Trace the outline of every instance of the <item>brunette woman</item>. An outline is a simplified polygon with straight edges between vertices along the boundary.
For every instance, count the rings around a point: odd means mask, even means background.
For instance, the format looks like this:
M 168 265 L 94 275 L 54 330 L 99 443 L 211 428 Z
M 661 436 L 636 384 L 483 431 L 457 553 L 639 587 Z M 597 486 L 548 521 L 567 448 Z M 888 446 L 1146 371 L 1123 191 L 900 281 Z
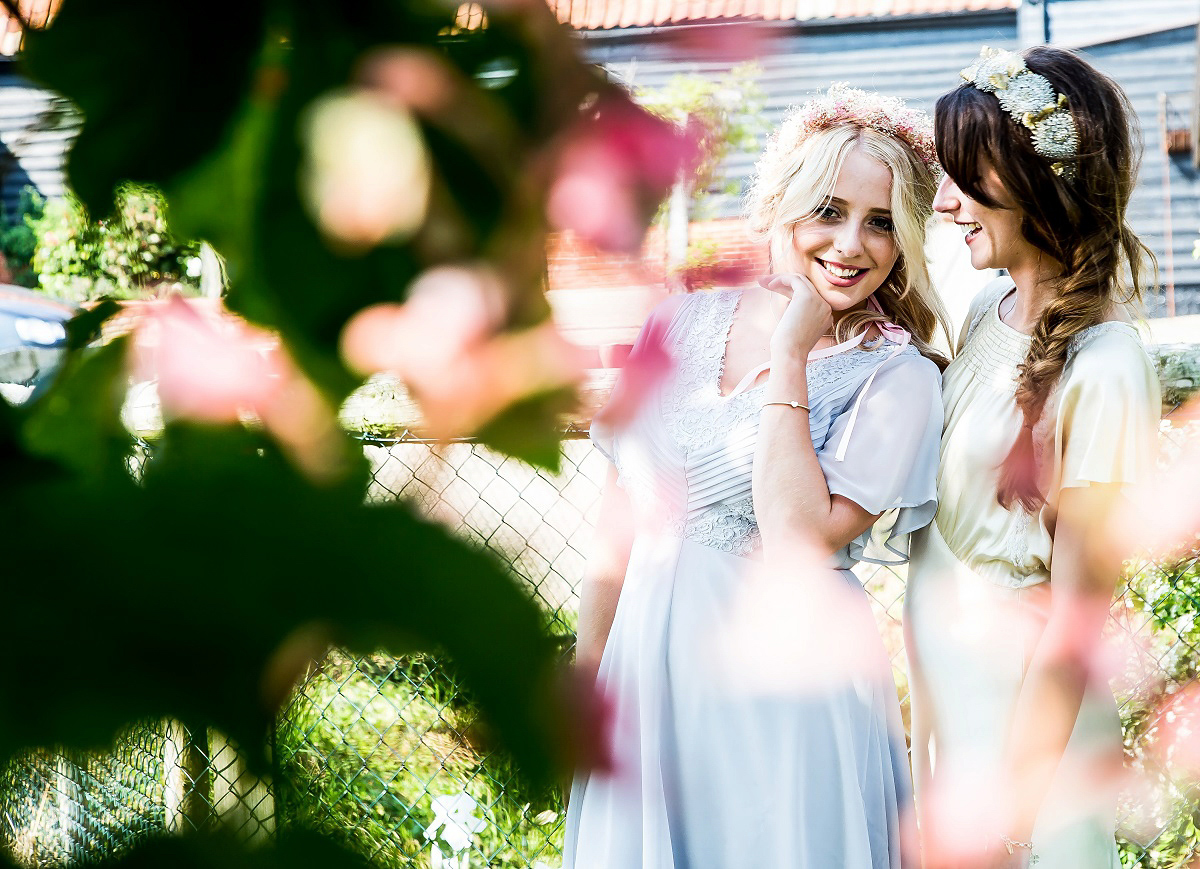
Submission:
M 945 412 L 935 521 L 914 542 L 905 617 L 913 684 L 913 759 L 927 866 L 1022 866 L 1039 859 L 1046 869 L 1116 868 L 1114 772 L 1121 768 L 1121 731 L 1113 697 L 1095 664 L 1095 651 L 1120 572 L 1119 559 L 1102 553 L 1090 537 L 1126 487 L 1144 475 L 1160 409 L 1157 378 L 1125 308 L 1140 297 L 1149 253 L 1126 222 L 1138 160 L 1127 97 L 1115 83 L 1070 51 L 1038 46 L 1019 55 L 986 49 L 959 87 L 938 100 L 935 117 L 937 150 L 945 172 L 934 206 L 961 226 L 974 268 L 1008 270 L 978 296 L 965 323 L 957 356 L 943 376 Z

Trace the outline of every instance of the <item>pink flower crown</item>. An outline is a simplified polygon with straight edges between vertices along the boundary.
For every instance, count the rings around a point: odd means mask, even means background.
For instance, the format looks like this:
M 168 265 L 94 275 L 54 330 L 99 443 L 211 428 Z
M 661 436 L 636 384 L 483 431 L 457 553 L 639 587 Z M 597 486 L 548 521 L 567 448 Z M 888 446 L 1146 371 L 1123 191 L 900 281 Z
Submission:
M 902 99 L 877 94 L 850 87 L 845 83 L 834 83 L 826 93 L 817 95 L 802 105 L 791 109 L 765 149 L 759 161 L 746 200 L 746 214 L 755 233 L 767 233 L 774 222 L 776 212 L 795 171 L 794 156 L 798 147 L 818 131 L 847 124 L 872 129 L 906 143 L 936 179 L 941 173 L 934 145 L 932 120 L 926 112 L 908 108 Z
M 903 99 L 865 91 L 841 82 L 832 84 L 826 93 L 815 96 L 790 112 L 782 123 L 774 147 L 788 149 L 795 148 L 815 132 L 842 124 L 849 124 L 874 130 L 905 142 L 935 175 L 940 172 L 934 141 L 932 120 L 926 112 L 908 107 Z

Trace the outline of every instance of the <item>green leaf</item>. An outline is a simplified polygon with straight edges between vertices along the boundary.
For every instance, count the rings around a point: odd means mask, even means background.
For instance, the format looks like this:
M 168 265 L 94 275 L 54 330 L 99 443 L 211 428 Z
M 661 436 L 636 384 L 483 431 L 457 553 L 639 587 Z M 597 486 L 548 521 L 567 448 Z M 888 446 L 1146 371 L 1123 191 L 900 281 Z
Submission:
M 122 466 L 132 447 L 133 439 L 121 422 L 120 413 L 124 392 L 127 338 L 118 338 L 102 348 L 72 351 L 48 392 L 26 409 L 21 435 L 23 444 L 30 454 L 50 459 L 82 476 L 93 478 L 114 474 L 126 476 Z M 87 332 L 89 315 L 85 314 L 78 330 Z
M 231 834 L 174 836 L 148 841 L 128 855 L 98 864 L 106 869 L 231 869 L 370 869 L 372 864 L 322 836 L 302 831 L 286 831 L 270 844 L 251 844 Z
M 574 389 L 564 388 L 534 395 L 512 404 L 476 433 L 479 441 L 497 450 L 554 473 L 558 472 L 561 462 L 562 419 L 579 401 Z
M 219 145 L 247 88 L 264 32 L 264 2 L 256 0 L 238 3 L 235 21 L 203 4 L 185 0 L 169 3 L 135 0 L 112 3 L 101 0 L 74 0 L 64 5 L 50 28 L 26 32 L 22 65 L 33 78 L 72 101 L 82 111 L 85 123 L 67 161 L 70 184 L 92 215 L 108 213 L 116 184 L 127 179 L 163 184 Z
M 546 781 L 553 767 L 551 752 L 563 742 L 550 692 L 555 655 L 535 605 L 498 562 L 400 505 L 369 507 L 350 488 L 318 489 L 294 471 L 265 437 L 246 430 L 172 425 L 146 471 L 143 488 L 118 479 L 87 486 L 68 478 L 38 485 L 7 486 L 0 504 L 0 528 L 20 546 L 11 554 L 7 575 L 30 580 L 13 583 L 0 617 L 0 637 L 10 675 L 0 687 L 0 708 L 22 711 L 0 719 L 0 758 L 30 745 L 104 746 L 128 722 L 172 715 L 196 727 L 210 724 L 234 740 L 261 771 L 272 716 L 308 660 L 288 650 L 294 637 L 316 636 L 360 652 L 382 647 L 395 654 L 431 649 L 450 656 L 484 715 L 527 774 Z M 49 569 L 55 581 L 39 581 Z

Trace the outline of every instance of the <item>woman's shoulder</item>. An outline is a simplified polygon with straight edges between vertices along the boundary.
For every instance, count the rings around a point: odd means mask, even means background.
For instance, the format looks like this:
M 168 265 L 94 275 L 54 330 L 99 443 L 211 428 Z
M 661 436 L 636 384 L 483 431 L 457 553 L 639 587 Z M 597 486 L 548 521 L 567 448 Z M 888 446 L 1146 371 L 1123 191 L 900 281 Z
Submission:
M 933 360 L 925 356 L 914 346 L 909 344 L 898 354 L 896 358 L 886 365 L 879 377 L 887 376 L 894 381 L 902 381 L 914 386 L 929 385 L 940 391 L 942 379 L 941 369 Z
M 1132 369 L 1140 371 L 1148 367 L 1152 368 L 1153 364 L 1137 329 L 1129 322 L 1113 320 L 1100 323 L 1082 330 L 1071 339 L 1066 368 L 1072 374 L 1083 374 L 1110 373 L 1122 369 Z
M 1115 389 L 1140 393 L 1151 397 L 1159 387 L 1155 366 L 1135 327 L 1124 321 L 1111 321 L 1102 323 L 1084 330 L 1072 339 L 1062 377 L 1062 389 L 1073 387 Z

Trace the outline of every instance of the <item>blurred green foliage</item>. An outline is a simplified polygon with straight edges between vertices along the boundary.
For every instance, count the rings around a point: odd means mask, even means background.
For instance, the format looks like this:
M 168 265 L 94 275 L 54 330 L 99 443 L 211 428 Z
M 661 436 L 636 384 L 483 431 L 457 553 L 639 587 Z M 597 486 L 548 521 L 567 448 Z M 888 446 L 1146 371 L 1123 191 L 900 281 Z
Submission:
M 194 295 L 198 288 L 199 243 L 175 240 L 166 220 L 166 203 L 161 193 L 148 185 L 123 184 L 117 189 L 112 214 L 103 220 L 91 221 L 81 203 L 71 195 L 44 203 L 34 199 L 22 219 L 32 234 L 32 254 L 27 261 L 40 289 L 56 297 L 77 303 L 105 297 L 124 299 L 149 298 L 173 292 Z
M 1127 658 L 1132 671 L 1120 675 L 1119 682 L 1133 689 L 1118 692 L 1124 735 L 1127 767 L 1141 778 L 1144 787 L 1128 796 L 1120 815 L 1130 819 L 1118 840 L 1123 867 L 1149 866 L 1174 869 L 1190 866 L 1200 850 L 1200 811 L 1196 799 L 1196 784 L 1185 771 L 1174 768 L 1166 747 L 1170 740 L 1171 720 L 1163 706 L 1183 687 L 1193 685 L 1200 671 L 1200 550 L 1174 560 L 1131 564 L 1123 611 L 1117 617 L 1127 625 L 1137 625 L 1140 654 Z M 1153 675 L 1149 682 L 1138 667 L 1152 668 Z
M 696 204 L 701 204 L 713 192 L 736 194 L 740 192 L 739 181 L 723 177 L 722 164 L 732 153 L 752 153 L 758 150 L 771 127 L 764 114 L 766 93 L 758 83 L 763 71 L 759 63 L 747 62 L 736 66 L 720 76 L 687 74 L 674 75 L 661 89 L 638 88 L 637 93 L 638 102 L 651 111 L 682 126 L 688 126 L 698 135 L 702 159 L 688 180 Z
M 84 123 L 67 162 L 76 199 L 41 214 L 72 239 L 34 253 L 34 268 L 75 279 L 102 272 L 112 294 L 132 293 L 186 252 L 159 223 L 168 202 L 175 237 L 208 240 L 228 262 L 230 308 L 274 332 L 333 408 L 360 382 L 338 355 L 343 326 L 362 308 L 404 300 L 414 276 L 443 263 L 482 262 L 504 279 L 504 329 L 543 322 L 545 203 L 557 146 L 585 103 L 607 84 L 579 60 L 569 36 L 541 4 L 503 4 L 489 10 L 487 28 L 462 33 L 453 4 L 427 0 L 332 4 L 250 0 L 224 16 L 190 3 L 71 1 L 47 30 L 27 32 L 23 71 L 79 108 Z M 6 541 L 6 598 L 0 621 L 7 676 L 0 688 L 0 762 L 35 746 L 102 747 L 132 721 L 177 718 L 197 734 L 219 729 L 240 747 L 254 771 L 271 770 L 265 736 L 297 679 L 332 644 L 356 653 L 436 651 L 452 659 L 455 673 L 524 778 L 545 785 L 572 755 L 572 739 L 554 668 L 557 655 L 536 607 L 496 558 L 475 550 L 402 504 L 365 506 L 362 448 L 345 436 L 329 475 L 309 475 L 267 429 L 169 419 L 139 482 L 128 473 L 133 441 L 118 417 L 130 371 L 127 341 L 90 351 L 86 344 L 115 306 L 100 306 L 72 327 L 73 350 L 49 393 L 17 409 L 0 402 L 0 522 Z M 316 100 L 364 86 L 361 63 L 380 50 L 431 59 L 457 97 L 416 117 L 432 170 L 429 209 L 411 236 L 351 250 L 329 242 L 303 201 L 304 119 Z M 336 843 L 291 831 L 270 848 L 249 852 L 236 841 L 205 836 L 150 843 L 113 864 L 128 867 L 355 867 L 364 863 Z M 557 461 L 557 417 L 563 394 L 533 395 L 489 422 L 480 436 L 510 453 L 548 465 Z M 111 214 L 106 229 L 160 235 L 154 250 L 113 239 L 94 244 L 82 215 Z
M 0 212 L 0 252 L 3 256 L 10 272 L 12 282 L 18 285 L 32 288 L 37 286 L 37 276 L 33 268 L 32 263 L 38 244 L 37 234 L 33 224 L 43 216 L 45 200 L 31 187 L 26 187 L 21 190 L 16 214 L 10 214 L 5 210 Z

